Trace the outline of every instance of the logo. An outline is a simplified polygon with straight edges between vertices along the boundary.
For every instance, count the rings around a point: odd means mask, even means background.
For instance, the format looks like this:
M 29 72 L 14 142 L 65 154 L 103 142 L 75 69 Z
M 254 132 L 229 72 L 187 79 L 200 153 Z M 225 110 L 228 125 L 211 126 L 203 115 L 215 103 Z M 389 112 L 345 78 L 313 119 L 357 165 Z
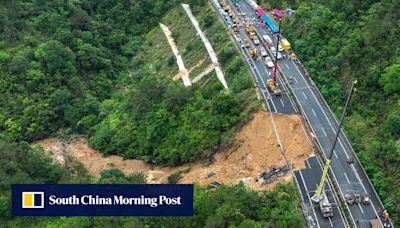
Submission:
M 22 208 L 33 208 L 37 209 L 40 208 L 44 208 L 44 192 L 22 192 Z
M 177 184 L 14 184 L 12 187 L 12 215 L 15 216 L 193 216 L 193 185 L 189 184 L 175 185 Z

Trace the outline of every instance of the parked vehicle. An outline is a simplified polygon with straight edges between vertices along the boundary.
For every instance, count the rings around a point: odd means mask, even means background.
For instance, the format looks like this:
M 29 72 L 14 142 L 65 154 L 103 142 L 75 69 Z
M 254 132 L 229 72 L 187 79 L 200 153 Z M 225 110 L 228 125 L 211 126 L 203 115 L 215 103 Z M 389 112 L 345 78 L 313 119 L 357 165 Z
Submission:
M 353 205 L 354 203 L 354 199 L 351 195 L 347 193 L 348 194 L 344 194 L 346 195 L 344 196 L 346 201 L 349 205 Z
M 360 194 L 354 194 L 355 202 L 357 203 L 361 203 L 361 198 Z
M 280 52 L 284 51 L 283 47 L 279 44 L 278 47 L 278 51 Z
M 256 37 L 255 38 L 254 36 L 253 41 L 255 45 L 259 45 L 260 43 L 259 39 Z
M 274 63 L 273 63 L 271 58 L 270 57 L 266 57 L 265 60 L 265 65 L 266 63 L 267 67 L 272 68 L 274 65 Z
M 261 51 L 260 52 L 262 57 L 266 57 L 267 55 L 267 53 L 265 49 L 261 49 Z
M 368 195 L 366 193 L 363 198 L 363 202 L 365 205 L 369 205 L 370 203 L 370 199 Z
M 266 42 L 268 46 L 272 46 L 273 45 L 273 41 L 272 40 L 268 35 L 264 35 L 263 38 L 265 42 Z
M 270 47 L 270 49 L 274 57 L 277 55 L 277 59 L 280 60 L 278 59 L 282 59 L 282 55 L 279 51 L 278 54 L 275 48 L 276 47 Z
M 288 41 L 288 40 L 284 38 L 280 40 L 280 44 L 286 52 L 289 52 L 291 49 L 291 45 Z

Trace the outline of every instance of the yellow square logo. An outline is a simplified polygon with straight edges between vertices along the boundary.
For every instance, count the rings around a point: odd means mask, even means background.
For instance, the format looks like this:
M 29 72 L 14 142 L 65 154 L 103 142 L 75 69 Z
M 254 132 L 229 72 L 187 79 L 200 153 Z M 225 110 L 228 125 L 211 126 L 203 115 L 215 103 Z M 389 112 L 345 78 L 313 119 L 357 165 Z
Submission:
M 22 192 L 22 208 L 44 208 L 44 192 Z

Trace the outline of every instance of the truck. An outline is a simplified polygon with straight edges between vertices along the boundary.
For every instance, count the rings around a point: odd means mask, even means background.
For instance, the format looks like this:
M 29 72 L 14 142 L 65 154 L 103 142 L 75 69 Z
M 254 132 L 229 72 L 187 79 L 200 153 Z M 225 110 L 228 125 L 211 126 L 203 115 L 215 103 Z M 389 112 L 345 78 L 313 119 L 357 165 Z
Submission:
M 244 45 L 247 49 L 248 48 L 250 47 L 250 43 L 248 39 L 244 39 Z
M 253 38 L 257 36 L 256 35 L 254 32 L 250 32 L 249 34 L 249 38 L 251 39 L 255 39 Z
M 271 38 L 267 35 L 263 35 L 263 37 L 262 37 L 265 42 L 266 42 L 268 47 L 272 46 L 273 44 L 273 42 Z
M 281 91 L 278 83 L 274 82 L 274 80 L 272 79 L 268 79 L 267 82 L 267 84 L 269 88 L 274 94 L 275 96 L 279 96 L 281 95 Z
M 322 199 L 319 203 L 321 213 L 325 218 L 332 217 L 333 215 L 333 209 L 331 204 L 328 199 L 326 195 L 324 194 Z
M 253 47 L 249 49 L 249 52 L 252 58 L 255 59 L 257 56 L 257 49 L 254 47 Z
M 288 40 L 284 38 L 280 40 L 280 44 L 285 51 L 288 52 L 291 50 L 291 45 L 288 41 Z
M 252 26 L 248 25 L 246 25 L 246 31 L 248 34 L 253 33 L 254 33 L 254 30 Z

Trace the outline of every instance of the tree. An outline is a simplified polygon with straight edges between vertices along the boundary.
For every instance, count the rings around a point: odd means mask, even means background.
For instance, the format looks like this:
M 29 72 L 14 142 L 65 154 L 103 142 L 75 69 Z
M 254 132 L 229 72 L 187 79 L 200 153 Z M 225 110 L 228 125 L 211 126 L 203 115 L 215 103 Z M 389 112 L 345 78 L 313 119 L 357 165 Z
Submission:
M 45 70 L 48 74 L 56 76 L 56 82 L 64 78 L 64 77 L 73 76 L 77 71 L 75 63 L 75 56 L 73 52 L 69 48 L 64 46 L 63 44 L 59 42 L 54 40 L 50 40 L 40 45 L 35 52 L 35 58 L 41 63 Z
M 379 82 L 383 86 L 384 90 L 387 94 L 391 94 L 400 92 L 400 64 L 393 64 L 385 69 Z

